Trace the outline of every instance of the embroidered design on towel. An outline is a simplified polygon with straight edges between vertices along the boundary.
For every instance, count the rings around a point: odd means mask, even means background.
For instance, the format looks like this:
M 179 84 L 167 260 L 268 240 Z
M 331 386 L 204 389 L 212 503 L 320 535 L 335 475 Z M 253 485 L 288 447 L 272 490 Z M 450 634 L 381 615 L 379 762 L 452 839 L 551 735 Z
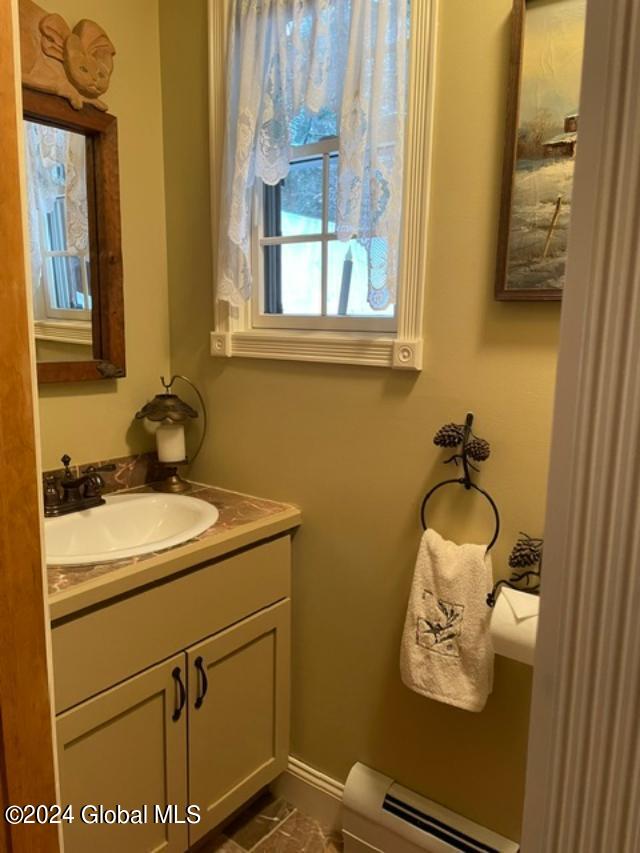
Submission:
M 432 592 L 424 589 L 422 598 L 424 605 L 423 616 L 417 618 L 416 644 L 432 652 L 449 656 L 460 657 L 458 642 L 461 635 L 464 618 L 464 605 L 457 604 L 437 598 Z

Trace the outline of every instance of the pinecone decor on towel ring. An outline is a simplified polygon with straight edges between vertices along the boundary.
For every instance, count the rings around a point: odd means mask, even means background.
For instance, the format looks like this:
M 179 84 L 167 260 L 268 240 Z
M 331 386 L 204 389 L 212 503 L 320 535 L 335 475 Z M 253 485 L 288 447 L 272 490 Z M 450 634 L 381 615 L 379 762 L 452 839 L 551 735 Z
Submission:
M 464 425 L 451 423 L 445 425 L 438 430 L 433 439 L 435 445 L 447 448 L 455 448 L 462 444 L 464 436 Z
M 472 481 L 470 470 L 479 471 L 479 468 L 471 462 L 483 462 L 489 458 L 491 451 L 489 442 L 475 435 L 472 431 L 474 416 L 469 411 L 464 424 L 449 423 L 444 425 L 436 432 L 433 441 L 436 446 L 455 450 L 452 456 L 445 460 L 445 464 L 453 462 L 457 466 L 461 463 L 463 471 L 463 476 L 442 481 L 431 488 L 424 497 L 421 508 L 421 517 L 423 528 L 427 529 L 426 512 L 426 505 L 433 494 L 443 487 L 452 484 L 459 484 L 468 490 L 472 489 L 486 498 L 493 510 L 495 521 L 495 529 L 494 534 L 487 547 L 487 551 L 491 550 L 498 537 L 500 529 L 500 518 L 498 509 L 492 497 L 483 489 Z
M 433 443 L 439 447 L 448 447 L 453 448 L 462 446 L 462 452 L 451 458 L 457 463 L 457 458 L 461 459 L 464 453 L 476 462 L 483 462 L 491 456 L 491 445 L 483 438 L 478 438 L 466 424 L 444 424 L 433 437 Z
M 461 447 L 460 453 L 456 454 L 445 462 L 453 461 L 457 465 L 459 461 L 465 462 L 472 458 L 475 462 L 486 461 L 490 456 L 491 450 L 489 442 L 475 435 L 471 430 L 471 421 L 464 424 L 449 423 L 443 426 L 436 432 L 433 441 L 436 446 L 450 449 Z M 474 470 L 479 470 L 471 465 Z
M 472 440 L 467 443 L 466 448 L 467 454 L 473 459 L 478 462 L 487 460 L 489 458 L 491 451 L 489 442 L 483 439 L 474 437 Z

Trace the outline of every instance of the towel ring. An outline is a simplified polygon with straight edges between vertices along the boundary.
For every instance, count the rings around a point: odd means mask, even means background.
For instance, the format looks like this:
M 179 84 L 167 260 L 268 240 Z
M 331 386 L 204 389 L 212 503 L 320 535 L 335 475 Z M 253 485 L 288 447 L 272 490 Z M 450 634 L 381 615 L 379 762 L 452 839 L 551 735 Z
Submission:
M 498 508 L 492 497 L 486 491 L 464 477 L 451 479 L 442 482 L 433 487 L 424 497 L 421 507 L 421 517 L 423 529 L 427 530 L 427 524 L 425 514 L 426 505 L 428 501 L 435 492 L 441 488 L 450 484 L 460 484 L 464 486 L 475 490 L 484 496 L 490 504 L 494 514 L 496 524 L 494 534 L 485 551 L 489 552 L 492 548 L 497 540 L 500 532 L 500 518 Z

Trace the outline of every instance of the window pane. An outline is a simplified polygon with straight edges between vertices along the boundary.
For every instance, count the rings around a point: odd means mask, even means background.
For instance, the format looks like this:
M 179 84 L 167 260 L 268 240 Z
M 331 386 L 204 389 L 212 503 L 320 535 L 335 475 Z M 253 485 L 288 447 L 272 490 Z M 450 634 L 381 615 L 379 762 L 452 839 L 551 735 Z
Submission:
M 323 195 L 323 157 L 292 163 L 289 174 L 282 183 L 281 192 L 281 235 L 288 236 L 318 234 L 322 233 Z
M 65 214 L 65 201 L 63 197 L 57 197 L 51 212 L 47 214 L 48 247 L 50 251 L 65 251 L 67 248 L 66 237 Z
M 91 305 L 85 305 L 85 297 L 82 283 L 81 260 L 78 256 L 57 256 L 46 260 L 49 266 L 49 280 L 51 284 L 50 302 L 53 308 L 77 310 L 88 310 Z
M 383 310 L 373 310 L 368 301 L 368 266 L 366 249 L 354 239 L 348 243 L 332 240 L 328 245 L 327 315 L 332 316 L 344 316 L 378 318 L 393 318 L 395 311 L 395 307 L 392 303 Z
M 276 247 L 265 247 L 265 313 L 281 313 L 276 307 L 278 300 L 276 295 L 277 283 L 269 276 L 270 265 L 269 260 L 274 258 L 274 253 L 279 251 L 281 276 L 280 289 L 280 306 L 282 314 L 295 315 L 320 315 L 322 304 L 322 253 L 321 244 L 319 242 L 286 244 Z
M 297 147 L 320 142 L 326 139 L 337 137 L 339 120 L 337 113 L 327 108 L 322 108 L 318 114 L 310 113 L 304 106 L 290 123 L 290 134 L 292 146 Z
M 328 191 L 329 195 L 328 202 L 328 231 L 333 234 L 336 230 L 337 201 L 338 179 L 338 164 L 339 156 L 336 154 L 329 157 L 329 184 Z
M 92 311 L 91 277 L 90 276 L 91 272 L 90 265 L 90 261 L 88 257 L 84 259 L 86 279 L 87 289 L 87 309 Z

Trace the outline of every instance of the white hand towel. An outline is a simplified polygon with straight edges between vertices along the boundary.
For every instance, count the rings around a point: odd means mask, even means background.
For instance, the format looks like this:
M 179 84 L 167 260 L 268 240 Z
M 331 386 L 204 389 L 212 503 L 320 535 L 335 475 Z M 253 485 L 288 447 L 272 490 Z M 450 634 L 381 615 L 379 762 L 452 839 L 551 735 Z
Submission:
M 486 554 L 486 546 L 471 544 L 460 545 L 444 539 L 435 530 L 427 529 L 423 535 L 419 548 L 403 635 L 400 662 L 402 679 L 407 687 L 427 697 L 471 711 L 482 711 L 493 686 L 493 649 L 489 628 L 491 611 L 485 600 L 492 587 L 492 569 L 490 556 Z

